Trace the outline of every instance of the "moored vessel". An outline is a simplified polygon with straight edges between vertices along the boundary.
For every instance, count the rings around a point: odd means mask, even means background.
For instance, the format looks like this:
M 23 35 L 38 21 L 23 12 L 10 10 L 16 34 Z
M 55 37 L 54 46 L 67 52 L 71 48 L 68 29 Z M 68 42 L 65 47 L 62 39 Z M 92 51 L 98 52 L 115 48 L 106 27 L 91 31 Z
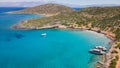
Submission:
M 102 55 L 106 54 L 107 48 L 106 48 L 102 46 L 96 46 L 96 47 L 90 50 L 89 52 L 93 54 L 100 55 Z
M 41 36 L 46 36 L 47 34 L 46 33 L 42 33 Z

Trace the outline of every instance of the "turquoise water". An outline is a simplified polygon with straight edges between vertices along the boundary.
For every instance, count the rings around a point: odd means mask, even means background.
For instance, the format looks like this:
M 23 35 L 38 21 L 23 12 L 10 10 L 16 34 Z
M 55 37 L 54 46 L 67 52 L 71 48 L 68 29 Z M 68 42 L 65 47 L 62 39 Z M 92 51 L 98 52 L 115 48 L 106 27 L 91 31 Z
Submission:
M 15 30 L 10 28 L 11 25 L 18 23 L 23 20 L 33 18 L 37 18 L 41 16 L 30 14 L 0 14 L 0 68 L 94 68 L 94 64 L 100 59 L 100 57 L 89 53 L 89 50 L 97 45 L 101 45 L 105 46 L 109 48 L 109 44 L 108 43 L 110 40 L 106 37 L 104 35 L 100 34 L 90 31 L 71 30 L 63 30 L 53 29 L 35 30 Z M 41 34 L 42 33 L 47 33 L 47 35 L 46 37 L 42 37 Z

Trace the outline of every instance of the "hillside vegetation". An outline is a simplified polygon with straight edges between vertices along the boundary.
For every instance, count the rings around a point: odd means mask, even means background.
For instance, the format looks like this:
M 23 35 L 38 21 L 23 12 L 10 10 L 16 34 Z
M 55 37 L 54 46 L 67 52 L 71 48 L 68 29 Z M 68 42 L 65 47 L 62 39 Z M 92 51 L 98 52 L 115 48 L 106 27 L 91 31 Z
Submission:
M 65 5 L 53 4 L 45 4 L 43 5 L 37 6 L 23 10 L 17 11 L 14 13 L 27 13 L 40 14 L 58 14 L 62 12 L 69 12 L 76 11 L 74 10 L 69 7 L 63 6 Z
M 39 28 L 43 26 L 50 25 L 54 25 L 59 24 L 64 25 L 68 27 L 74 27 L 72 28 L 80 27 L 84 26 L 90 29 L 93 28 L 97 28 L 101 31 L 102 30 L 114 33 L 116 34 L 116 40 L 119 41 L 120 41 L 120 34 L 119 36 L 120 32 L 120 8 L 119 6 L 115 7 L 98 7 L 86 8 L 79 11 L 76 11 L 71 8 L 61 5 L 55 4 L 44 4 L 46 5 L 36 6 L 38 7 L 29 8 L 25 10 L 18 11 L 18 12 L 29 13 L 36 13 L 43 14 L 47 13 L 52 14 L 60 13 L 58 14 L 53 16 L 40 18 L 36 19 L 32 19 L 27 21 L 23 23 L 22 22 L 22 26 L 29 27 L 27 28 L 32 27 L 34 27 Z
M 116 40 L 119 40 L 120 42 L 120 35 L 119 37 L 120 31 L 120 7 L 102 7 L 104 8 L 99 7 L 95 7 L 93 8 L 87 8 L 79 11 L 69 12 L 63 12 L 60 14 L 54 16 L 41 18 L 37 19 L 33 19 L 26 21 L 28 22 L 23 24 L 23 25 L 29 27 L 33 26 L 36 27 L 41 27 L 49 24 L 50 25 L 60 24 L 64 25 L 68 27 L 71 27 L 71 25 L 75 24 L 78 26 L 76 27 L 86 26 L 88 28 L 94 28 L 96 27 L 100 29 L 101 30 L 109 31 L 115 33 L 117 35 Z
M 36 7 L 30 8 L 26 10 L 21 10 L 20 12 L 26 13 L 30 13 L 47 14 L 57 14 L 49 17 L 46 17 L 34 19 L 32 19 L 25 21 L 24 22 L 19 24 L 15 26 L 15 28 L 19 28 L 32 29 L 41 29 L 41 28 L 46 26 L 61 25 L 66 26 L 68 28 L 84 28 L 82 27 L 89 29 L 97 29 L 98 32 L 104 31 L 109 33 L 106 34 L 114 34 L 115 36 L 114 42 L 115 41 L 117 45 L 117 46 L 115 47 L 120 49 L 120 6 L 114 7 L 98 7 L 86 8 L 79 11 L 76 11 L 68 7 L 63 6 L 54 4 L 46 4 L 48 5 L 44 5 Z M 118 60 L 114 59 L 111 61 L 110 68 L 115 68 Z

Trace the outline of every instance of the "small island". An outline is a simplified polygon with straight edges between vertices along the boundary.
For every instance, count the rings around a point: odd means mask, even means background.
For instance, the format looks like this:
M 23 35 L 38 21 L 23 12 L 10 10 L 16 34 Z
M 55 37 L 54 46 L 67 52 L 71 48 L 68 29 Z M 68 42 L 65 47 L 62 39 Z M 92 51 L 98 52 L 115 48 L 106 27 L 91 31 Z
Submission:
M 110 59 L 105 62 L 106 68 L 119 68 L 120 62 L 120 30 L 120 6 L 112 7 L 95 7 L 85 8 L 81 10 L 75 10 L 69 7 L 63 6 L 65 5 L 53 4 L 44 4 L 46 5 L 42 5 L 30 8 L 23 10 L 12 12 L 15 13 L 22 13 L 39 14 L 46 16 L 42 18 L 40 18 L 27 20 L 17 24 L 13 26 L 13 28 L 18 29 L 39 29 L 54 28 L 67 29 L 65 28 L 76 29 L 82 29 L 96 31 L 96 32 L 105 34 L 105 35 L 113 41 L 109 43 L 112 45 L 110 50 L 109 51 L 105 56 L 106 59 Z

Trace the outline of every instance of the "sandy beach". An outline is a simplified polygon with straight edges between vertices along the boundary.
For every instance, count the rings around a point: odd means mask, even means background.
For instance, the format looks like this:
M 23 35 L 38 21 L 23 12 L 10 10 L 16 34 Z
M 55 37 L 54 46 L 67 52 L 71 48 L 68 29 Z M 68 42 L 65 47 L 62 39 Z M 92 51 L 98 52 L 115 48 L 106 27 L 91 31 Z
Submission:
M 115 34 L 107 31 L 101 31 L 99 32 L 99 28 L 94 28 L 90 29 L 85 27 L 79 27 L 71 28 L 60 24 L 54 25 L 50 26 L 52 25 L 48 25 L 41 27 L 25 27 L 21 24 L 24 23 L 26 23 L 26 21 L 22 21 L 20 24 L 12 26 L 12 28 L 19 29 L 29 29 L 27 30 L 32 29 L 45 29 L 52 28 L 65 29 L 78 29 L 82 30 L 80 29 L 85 30 L 94 31 L 95 32 L 103 34 L 110 39 L 111 39 L 111 42 L 108 43 L 111 45 L 111 48 L 110 48 L 108 53 L 105 55 L 106 61 L 102 63 L 106 63 L 104 65 L 105 68 L 109 68 L 111 61 L 116 55 L 115 55 L 111 53 L 113 50 L 116 50 L 115 47 L 117 45 L 114 44 L 115 38 Z M 116 68 L 120 68 L 120 59 L 119 60 L 117 63 Z M 120 51 L 119 50 L 118 48 L 117 50 L 119 53 L 117 55 L 119 55 L 120 58 Z

